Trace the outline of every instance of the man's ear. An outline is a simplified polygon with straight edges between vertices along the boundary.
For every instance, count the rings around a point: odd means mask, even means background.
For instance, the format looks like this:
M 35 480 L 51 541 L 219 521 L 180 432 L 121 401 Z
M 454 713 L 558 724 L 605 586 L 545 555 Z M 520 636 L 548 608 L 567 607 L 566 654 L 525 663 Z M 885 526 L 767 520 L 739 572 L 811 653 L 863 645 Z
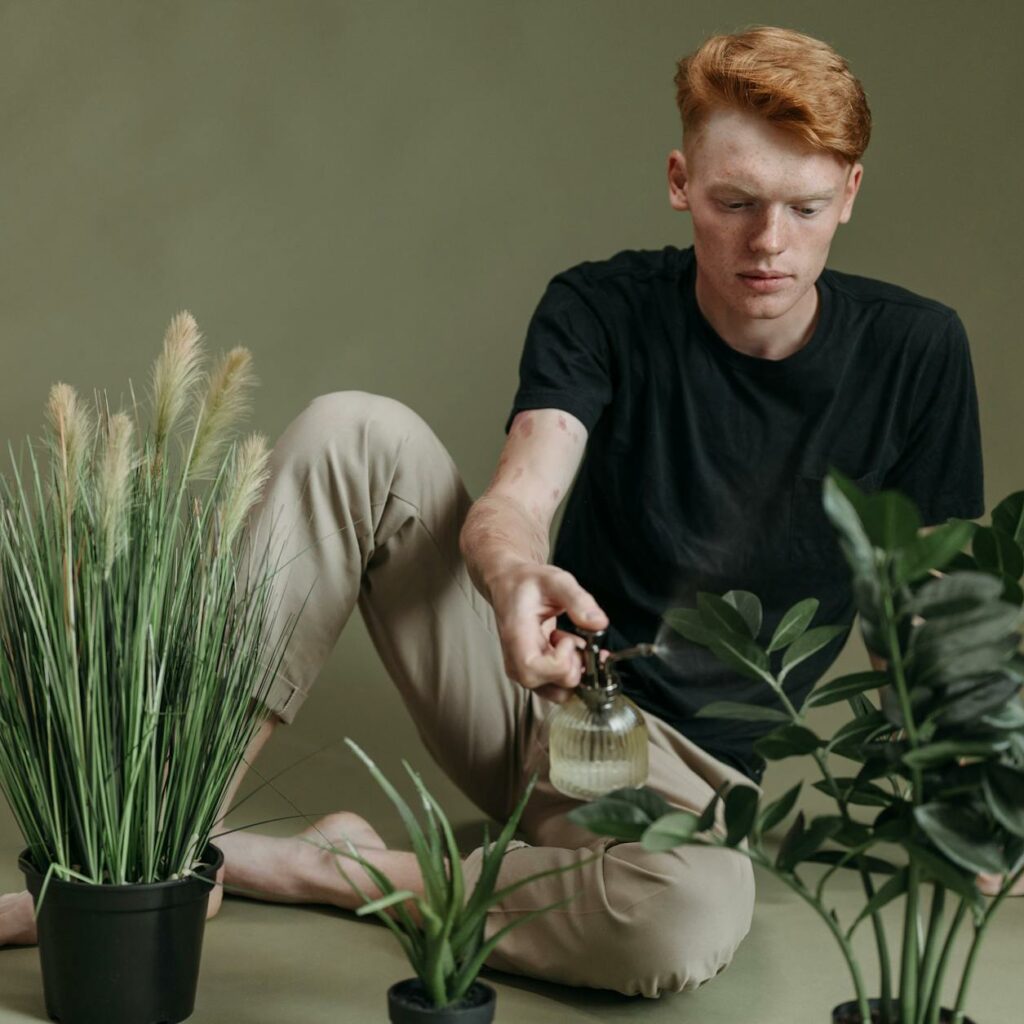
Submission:
M 669 153 L 667 170 L 669 191 L 669 201 L 672 208 L 678 211 L 690 211 L 690 206 L 688 196 L 689 178 L 687 168 L 686 155 L 679 149 L 674 149 Z
M 838 223 L 845 224 L 851 219 L 853 206 L 862 180 L 863 168 L 862 164 L 856 162 L 850 169 L 844 191 L 843 204 Z

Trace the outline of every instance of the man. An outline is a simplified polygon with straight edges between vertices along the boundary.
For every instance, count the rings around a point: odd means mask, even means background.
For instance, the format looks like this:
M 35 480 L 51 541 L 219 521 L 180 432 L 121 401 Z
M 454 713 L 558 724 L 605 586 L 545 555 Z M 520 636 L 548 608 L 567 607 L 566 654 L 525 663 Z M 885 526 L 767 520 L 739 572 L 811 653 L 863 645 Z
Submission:
M 607 628 L 610 649 L 655 638 L 663 611 L 703 590 L 750 589 L 764 599 L 766 635 L 793 601 L 813 594 L 821 600 L 820 622 L 853 621 L 846 570 L 820 506 L 822 478 L 834 464 L 868 490 L 899 487 L 919 504 L 928 523 L 983 514 L 982 469 L 973 376 L 964 330 L 952 310 L 898 288 L 824 269 L 833 235 L 850 218 L 862 177 L 871 117 L 860 85 L 829 46 L 794 32 L 768 28 L 711 39 L 679 65 L 675 83 L 685 136 L 668 158 L 669 203 L 693 218 L 694 248 L 631 252 L 574 267 L 553 278 L 530 324 L 504 449 L 491 485 L 472 506 L 450 457 L 416 413 L 389 399 L 352 391 L 321 397 L 300 415 L 279 441 L 261 515 L 292 511 L 294 567 L 282 596 L 282 615 L 296 610 L 314 587 L 271 699 L 280 721 L 291 721 L 356 603 L 429 751 L 475 803 L 494 818 L 505 818 L 534 770 L 541 776 L 521 823 L 528 841 L 506 857 L 501 885 L 549 867 L 603 858 L 522 889 L 491 913 L 489 935 L 517 915 L 577 893 L 572 903 L 510 932 L 488 962 L 493 966 L 562 982 L 653 996 L 699 985 L 725 969 L 750 925 L 754 891 L 749 862 L 739 854 L 698 847 L 658 854 L 591 835 L 564 817 L 575 804 L 549 785 L 547 745 L 548 715 L 580 681 L 579 629 Z M 693 717 L 711 699 L 766 702 L 770 696 L 688 645 L 678 644 L 670 661 L 630 662 L 624 685 L 643 709 L 651 740 L 651 785 L 676 806 L 700 811 L 723 783 L 758 783 L 765 765 L 751 751 L 757 725 Z M 227 884 L 273 899 L 359 905 L 327 856 L 308 843 L 238 833 L 224 838 Z M 322 820 L 298 838 L 349 838 L 401 888 L 422 887 L 413 854 L 386 849 L 368 822 L 344 812 Z M 838 653 L 842 637 L 786 681 L 797 704 Z M 549 526 L 566 493 L 570 499 L 549 561 Z M 479 850 L 464 865 L 471 884 L 479 869 Z M 270 722 L 250 752 L 252 757 L 276 726 Z

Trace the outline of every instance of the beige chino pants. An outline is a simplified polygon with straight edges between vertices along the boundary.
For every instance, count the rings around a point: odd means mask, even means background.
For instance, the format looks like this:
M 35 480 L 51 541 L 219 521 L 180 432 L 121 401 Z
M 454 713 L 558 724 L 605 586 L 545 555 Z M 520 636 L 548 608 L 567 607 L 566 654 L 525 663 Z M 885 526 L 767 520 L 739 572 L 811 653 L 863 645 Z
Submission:
M 487 961 L 490 967 L 549 980 L 648 996 L 695 988 L 725 969 L 750 926 L 755 893 L 750 863 L 740 852 L 691 846 L 655 855 L 634 844 L 599 837 L 567 821 L 566 813 L 578 804 L 550 786 L 546 720 L 555 707 L 506 677 L 493 610 L 473 586 L 459 550 L 458 535 L 471 502 L 450 455 L 425 422 L 409 408 L 389 398 L 351 390 L 317 397 L 288 427 L 272 452 L 272 476 L 253 522 L 276 525 L 286 539 L 278 592 L 281 616 L 295 615 L 312 588 L 271 695 L 271 705 L 282 721 L 291 723 L 357 603 L 382 661 L 402 697 L 429 752 L 445 772 L 481 810 L 499 822 L 506 819 L 534 770 L 540 776 L 520 824 L 528 844 L 508 852 L 498 886 L 545 869 L 605 854 L 582 868 L 548 877 L 519 890 L 489 913 L 488 936 L 519 915 L 578 893 L 569 904 L 510 931 Z M 675 806 L 700 812 L 723 782 L 753 784 L 654 716 L 646 714 L 650 738 L 650 786 Z M 480 870 L 480 849 L 464 861 L 469 886 Z

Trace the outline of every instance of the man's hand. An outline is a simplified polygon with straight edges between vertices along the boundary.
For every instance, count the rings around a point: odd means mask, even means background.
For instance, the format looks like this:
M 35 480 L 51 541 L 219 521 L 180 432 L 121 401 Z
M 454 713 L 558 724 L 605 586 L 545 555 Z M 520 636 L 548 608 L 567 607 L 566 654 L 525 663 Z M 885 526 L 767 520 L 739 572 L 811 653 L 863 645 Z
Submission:
M 497 620 L 506 674 L 514 681 L 550 700 L 561 703 L 569 699 L 582 674 L 582 660 L 577 651 L 586 645 L 582 637 L 556 628 L 556 618 L 564 612 L 581 629 L 598 630 L 608 628 L 608 619 L 595 600 L 568 572 L 555 566 L 523 563 L 508 569 L 490 581 L 491 598 Z

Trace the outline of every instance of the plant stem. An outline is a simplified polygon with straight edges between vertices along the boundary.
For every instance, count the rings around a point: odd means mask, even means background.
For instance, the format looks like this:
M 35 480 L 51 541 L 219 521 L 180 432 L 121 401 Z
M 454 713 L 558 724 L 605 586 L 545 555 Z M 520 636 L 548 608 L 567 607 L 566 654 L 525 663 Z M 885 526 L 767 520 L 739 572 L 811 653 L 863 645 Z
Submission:
M 768 857 L 759 850 L 742 849 L 738 846 L 733 848 L 773 874 L 818 912 L 839 944 L 852 978 L 859 1010 L 863 1022 L 870 1022 L 871 1018 L 868 1002 L 860 969 L 853 952 L 852 945 L 843 933 L 835 918 L 828 912 L 821 901 L 813 896 L 803 885 L 796 876 L 779 871 Z
M 947 932 L 946 938 L 932 984 L 925 1020 L 925 1024 L 938 1024 L 941 1007 L 941 998 L 942 986 L 950 955 L 954 945 L 955 938 L 967 909 L 968 902 L 966 897 L 962 897 L 956 912 Z
M 975 933 L 962 976 L 953 1011 L 953 1019 L 952 1024 L 962 1024 L 964 1012 L 963 1006 L 979 950 L 992 916 L 1018 879 L 1024 876 L 1024 866 L 1010 878 L 1006 879 L 999 893 L 984 913 L 980 923 L 975 926 Z
M 900 1010 L 902 1024 L 914 1024 L 917 1018 L 918 960 L 918 901 L 920 881 L 920 867 L 911 859 L 908 865 L 908 883 L 905 910 L 900 988 Z
M 926 943 L 918 985 L 917 1005 L 919 1010 L 918 1017 L 918 1024 L 927 1024 L 927 1016 L 929 1009 L 929 997 L 935 980 L 939 947 L 939 936 L 943 915 L 945 899 L 945 888 L 940 882 L 934 882 L 932 896 Z

